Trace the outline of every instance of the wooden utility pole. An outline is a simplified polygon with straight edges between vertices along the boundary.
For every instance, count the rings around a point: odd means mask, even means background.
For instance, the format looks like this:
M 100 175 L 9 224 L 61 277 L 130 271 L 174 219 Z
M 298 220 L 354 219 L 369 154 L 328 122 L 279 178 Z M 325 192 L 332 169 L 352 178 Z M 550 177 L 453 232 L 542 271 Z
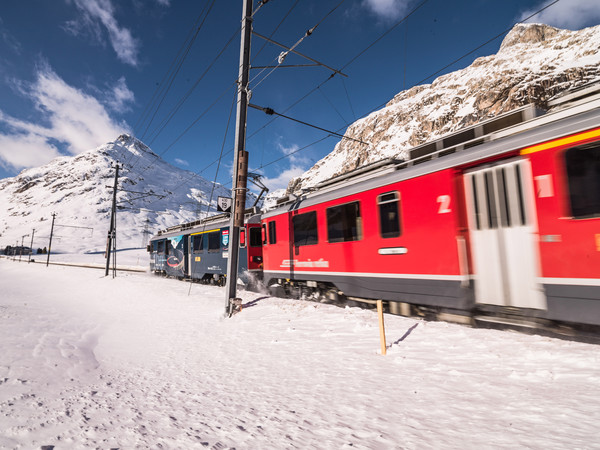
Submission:
M 47 262 L 46 266 L 48 267 L 50 258 L 52 241 L 54 225 L 55 221 L 56 213 L 52 213 L 52 217 L 53 217 L 52 221 L 51 230 L 48 248 L 47 257 Z
M 227 271 L 225 315 L 232 315 L 236 302 L 239 242 L 240 229 L 244 226 L 245 204 L 247 187 L 248 154 L 245 149 L 247 113 L 249 90 L 249 73 L 250 47 L 252 28 L 252 18 L 253 0 L 243 0 L 242 25 L 240 52 L 240 61 L 238 83 L 235 146 L 233 181 L 233 201 L 230 221 L 228 262 Z
M 107 239 L 106 256 L 106 265 L 105 276 L 108 276 L 109 270 L 111 251 L 115 252 L 114 260 L 113 275 L 113 279 L 116 274 L 116 211 L 117 189 L 119 169 L 118 163 L 116 166 L 114 186 L 113 189 L 113 197 L 111 213 L 111 219 L 110 226 Z

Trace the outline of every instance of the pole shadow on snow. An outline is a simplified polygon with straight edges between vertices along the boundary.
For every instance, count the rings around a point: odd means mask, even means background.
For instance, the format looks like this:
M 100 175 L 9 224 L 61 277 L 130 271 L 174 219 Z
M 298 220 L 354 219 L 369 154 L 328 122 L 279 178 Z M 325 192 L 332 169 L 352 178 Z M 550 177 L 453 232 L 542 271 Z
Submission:
M 263 296 L 244 304 L 242 304 L 242 308 L 244 309 L 255 306 L 257 304 L 262 300 L 267 299 L 265 298 L 270 298 L 270 296 Z
M 406 333 L 400 338 L 387 347 L 390 348 L 394 345 L 396 345 L 403 341 L 412 333 L 414 329 L 416 329 L 419 324 L 417 323 L 416 323 L 406 331 Z

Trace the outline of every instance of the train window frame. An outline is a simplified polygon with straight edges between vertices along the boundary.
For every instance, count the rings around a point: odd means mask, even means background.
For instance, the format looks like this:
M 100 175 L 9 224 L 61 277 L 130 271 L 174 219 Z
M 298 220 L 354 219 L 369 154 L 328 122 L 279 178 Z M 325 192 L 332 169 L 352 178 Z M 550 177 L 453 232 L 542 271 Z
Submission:
M 380 237 L 384 239 L 395 238 L 402 236 L 403 232 L 401 216 L 401 196 L 399 191 L 388 191 L 377 196 L 377 201 L 379 225 L 379 231 Z M 384 231 L 384 219 L 383 221 L 384 213 L 383 208 L 387 208 L 387 205 L 392 205 L 392 204 L 396 206 L 396 211 L 397 219 L 387 219 L 388 223 L 397 223 L 398 227 L 397 230 L 393 229 Z M 390 210 L 384 212 L 389 215 Z
M 563 156 L 568 194 L 570 214 L 573 219 L 587 219 L 600 217 L 600 142 L 594 142 L 594 143 L 573 147 L 564 151 Z
M 277 241 L 276 236 L 276 223 L 274 220 L 268 222 L 268 240 L 269 244 L 276 244 Z
M 248 231 L 249 231 L 249 237 L 248 242 L 249 246 L 254 248 L 263 246 L 262 245 L 262 235 L 261 228 L 259 227 L 250 227 Z
M 210 253 L 215 253 L 220 251 L 221 247 L 221 232 L 219 231 L 216 231 L 212 232 L 206 233 L 208 236 L 208 246 L 207 251 Z M 217 246 L 215 248 L 215 244 L 216 242 Z
M 247 235 L 245 227 L 240 229 L 239 244 L 240 248 L 245 248 L 247 244 L 246 239 L 246 235 Z
M 363 238 L 362 227 L 362 218 L 361 214 L 360 201 L 357 200 L 326 208 L 327 233 L 328 243 L 334 243 L 359 241 Z
M 203 239 L 204 234 L 200 234 L 198 235 L 193 235 L 192 238 L 192 252 L 195 253 L 199 253 L 204 251 L 205 241 L 204 237 Z M 199 244 L 195 244 L 198 240 Z
M 267 226 L 266 222 L 261 224 L 261 236 L 263 245 L 267 245 Z
M 318 244 L 318 234 L 317 215 L 317 211 L 309 211 L 309 212 L 297 214 L 292 217 L 293 238 L 294 246 L 297 247 L 309 245 L 314 245 Z

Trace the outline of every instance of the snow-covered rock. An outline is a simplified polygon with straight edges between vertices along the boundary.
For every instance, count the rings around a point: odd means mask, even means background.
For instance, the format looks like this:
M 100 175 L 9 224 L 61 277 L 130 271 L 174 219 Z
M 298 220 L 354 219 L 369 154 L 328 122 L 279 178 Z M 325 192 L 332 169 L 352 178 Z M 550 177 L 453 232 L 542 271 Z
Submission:
M 600 78 L 600 25 L 577 31 L 571 31 L 538 24 L 519 24 L 505 38 L 497 54 L 476 59 L 469 67 L 439 77 L 431 84 L 417 86 L 399 93 L 383 108 L 350 125 L 346 132 L 347 136 L 368 143 L 367 145 L 346 139 L 341 140 L 329 154 L 301 176 L 292 180 L 288 187 L 288 192 L 311 187 L 324 180 L 385 158 L 405 159 L 410 148 L 530 103 L 544 108 L 547 101 L 557 94 Z

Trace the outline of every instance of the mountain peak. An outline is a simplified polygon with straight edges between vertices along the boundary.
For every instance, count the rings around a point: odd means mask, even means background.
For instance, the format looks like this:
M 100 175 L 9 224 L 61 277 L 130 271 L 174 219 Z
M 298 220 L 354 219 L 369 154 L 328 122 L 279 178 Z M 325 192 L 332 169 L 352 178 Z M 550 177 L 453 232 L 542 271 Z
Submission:
M 549 40 L 558 34 L 563 30 L 544 24 L 518 24 L 509 32 L 502 42 L 499 52 L 504 52 L 510 47 L 520 44 L 534 45 Z
M 390 158 L 405 159 L 409 148 L 433 141 L 443 136 L 528 104 L 545 108 L 548 100 L 563 92 L 585 85 L 600 78 L 600 25 L 573 32 L 540 24 L 519 24 L 509 32 L 497 54 L 478 58 L 466 68 L 442 75 L 431 83 L 413 87 L 399 93 L 381 109 L 351 124 L 346 131 L 346 136 L 369 143 L 368 147 L 349 139 L 340 140 L 332 151 L 301 176 L 290 181 L 288 192 L 312 187 L 325 180 L 380 160 Z
M 141 154 L 145 153 L 149 154 L 153 156 L 157 156 L 149 147 L 140 140 L 128 134 L 124 133 L 119 136 L 113 143 L 127 148 L 134 153 Z
M 142 247 L 149 234 L 176 224 L 190 221 L 206 215 L 210 205 L 215 210 L 218 196 L 231 197 L 231 191 L 223 186 L 209 181 L 193 173 L 175 167 L 163 160 L 141 141 L 128 134 L 122 134 L 113 141 L 75 156 L 62 156 L 41 167 L 28 169 L 15 177 L 0 180 L 0 204 L 4 205 L 0 212 L 0 247 L 13 244 L 26 232 L 36 228 L 36 238 L 40 239 L 44 232 L 49 236 L 52 214 L 56 212 L 60 226 L 71 227 L 57 234 L 52 246 L 60 251 L 93 252 L 101 251 L 105 245 L 104 231 L 108 228 L 112 206 L 112 187 L 115 174 L 114 163 L 118 162 L 123 169 L 119 174 L 117 197 L 117 216 L 120 247 Z

